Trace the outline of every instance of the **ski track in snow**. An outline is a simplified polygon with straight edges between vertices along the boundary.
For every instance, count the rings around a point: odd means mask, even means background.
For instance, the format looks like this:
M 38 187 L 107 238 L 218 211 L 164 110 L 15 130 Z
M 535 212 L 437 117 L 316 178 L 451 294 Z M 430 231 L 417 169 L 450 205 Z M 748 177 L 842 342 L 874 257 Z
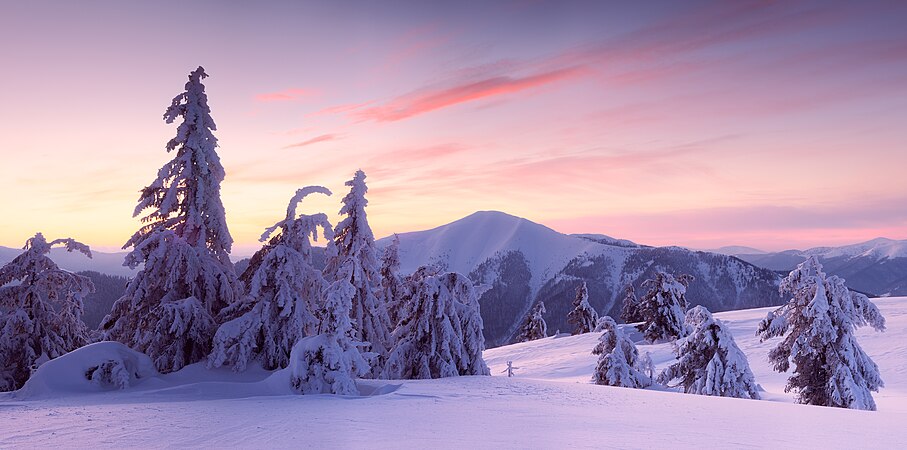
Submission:
M 88 447 L 365 448 L 694 448 L 907 448 L 907 298 L 874 299 L 887 320 L 887 331 L 881 334 L 865 327 L 856 332 L 862 346 L 879 366 L 886 385 L 875 397 L 880 411 L 870 412 L 799 405 L 783 389 L 788 374 L 774 373 L 766 361 L 767 351 L 778 343 L 778 338 L 762 343 L 754 336 L 757 323 L 770 308 L 714 314 L 730 327 L 740 348 L 746 353 L 757 382 L 766 390 L 761 401 L 708 397 L 652 389 L 640 390 L 592 385 L 589 380 L 597 357 L 590 355 L 599 333 L 555 337 L 488 350 L 484 354 L 494 376 L 405 381 L 363 380 L 360 388 L 376 395 L 353 397 L 291 395 L 276 385 L 281 375 L 257 371 L 236 375 L 224 370 L 210 371 L 195 365 L 176 373 L 155 378 L 126 391 L 81 395 L 66 394 L 41 400 L 14 400 L 12 394 L 0 394 L 0 448 Z M 640 353 L 650 352 L 658 370 L 673 360 L 669 344 L 639 345 Z M 514 379 L 501 376 L 509 359 L 517 369 Z

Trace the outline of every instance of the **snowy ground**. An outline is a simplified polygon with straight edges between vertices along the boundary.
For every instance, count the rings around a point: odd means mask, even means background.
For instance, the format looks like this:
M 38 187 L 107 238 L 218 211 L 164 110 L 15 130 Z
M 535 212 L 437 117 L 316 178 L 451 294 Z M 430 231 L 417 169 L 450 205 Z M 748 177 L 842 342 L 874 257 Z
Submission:
M 485 355 L 494 376 L 394 382 L 362 381 L 363 397 L 299 396 L 290 394 L 283 374 L 254 371 L 237 376 L 227 371 L 208 371 L 195 365 L 175 374 L 151 378 L 128 391 L 81 394 L 59 385 L 36 388 L 28 395 L 0 395 L 0 448 L 32 447 L 212 447 L 443 448 L 688 447 L 907 448 L 907 302 L 907 298 L 875 299 L 889 324 L 885 334 L 866 329 L 859 330 L 860 343 L 879 365 L 887 386 L 875 397 L 880 411 L 868 412 L 797 405 L 783 390 L 786 375 L 772 372 L 764 358 L 775 342 L 760 343 L 752 334 L 767 309 L 739 311 L 715 314 L 733 329 L 739 346 L 747 353 L 757 382 L 765 388 L 764 401 L 715 398 L 652 390 L 637 390 L 590 385 L 589 381 L 595 358 L 590 353 L 598 334 L 553 338 L 488 350 Z M 641 352 L 650 351 L 659 369 L 672 359 L 668 345 L 640 345 Z M 509 359 L 519 368 L 515 378 L 500 376 Z

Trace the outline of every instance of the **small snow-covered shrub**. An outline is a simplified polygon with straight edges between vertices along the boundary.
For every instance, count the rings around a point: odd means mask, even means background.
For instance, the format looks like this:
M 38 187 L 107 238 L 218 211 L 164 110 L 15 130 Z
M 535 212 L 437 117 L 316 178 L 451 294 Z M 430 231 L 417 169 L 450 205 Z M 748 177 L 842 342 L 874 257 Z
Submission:
M 714 318 L 706 308 L 698 306 L 689 310 L 686 315 L 686 323 L 692 330 L 690 335 L 674 342 L 673 350 L 678 359 L 658 375 L 658 383 L 667 384 L 677 378 L 686 393 L 740 398 L 759 399 L 756 384 L 745 354 L 737 346 L 730 332 L 720 320 Z
M 652 385 L 650 377 L 645 374 L 639 357 L 639 353 L 634 343 L 618 328 L 616 323 L 611 317 L 605 316 L 599 322 L 603 331 L 598 343 L 592 353 L 599 356 L 593 377 L 595 384 L 634 388 L 643 388 Z
M 42 364 L 25 384 L 17 393 L 17 397 L 26 399 L 56 397 L 77 394 L 87 394 L 110 390 L 123 389 L 134 386 L 158 374 L 150 358 L 117 342 L 98 342 L 80 348 Z
M 293 389 L 302 394 L 324 394 L 359 395 L 354 379 L 370 372 L 370 366 L 365 356 L 373 357 L 373 354 L 363 355 L 359 347 L 363 345 L 353 339 L 353 329 L 350 317 L 350 306 L 356 291 L 355 287 L 344 279 L 333 283 L 329 289 L 318 334 L 301 339 L 294 345 L 290 357 L 290 382 Z

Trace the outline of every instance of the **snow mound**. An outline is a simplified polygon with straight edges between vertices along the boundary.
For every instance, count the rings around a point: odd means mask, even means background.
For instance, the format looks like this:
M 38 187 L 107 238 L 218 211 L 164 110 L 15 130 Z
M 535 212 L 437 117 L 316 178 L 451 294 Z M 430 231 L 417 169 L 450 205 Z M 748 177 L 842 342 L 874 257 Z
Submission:
M 118 342 L 98 342 L 78 349 L 42 364 L 26 383 L 15 395 L 17 399 L 31 399 L 57 397 L 76 394 L 87 394 L 132 387 L 158 374 L 151 360 L 147 355 L 137 352 Z

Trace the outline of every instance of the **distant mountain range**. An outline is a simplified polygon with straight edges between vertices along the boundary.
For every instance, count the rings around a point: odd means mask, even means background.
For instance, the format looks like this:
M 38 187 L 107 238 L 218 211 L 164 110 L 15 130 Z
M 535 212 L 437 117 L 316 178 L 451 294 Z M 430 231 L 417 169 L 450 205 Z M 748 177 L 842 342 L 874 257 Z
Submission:
M 465 274 L 482 286 L 481 305 L 486 338 L 490 347 L 511 342 L 529 309 L 539 301 L 544 301 L 548 311 L 545 317 L 552 332 L 558 329 L 568 331 L 566 316 L 572 307 L 575 289 L 584 280 L 587 284 L 591 303 L 599 312 L 616 318 L 619 314 L 625 287 L 632 284 L 641 295 L 640 284 L 658 271 L 692 274 L 695 278 L 688 289 L 688 301 L 719 311 L 781 304 L 777 288 L 781 275 L 730 256 L 675 247 L 653 248 L 602 235 L 566 235 L 525 219 L 494 211 L 483 211 L 431 230 L 400 234 L 401 271 L 410 272 L 422 265 L 431 263 Z M 379 246 L 386 246 L 390 241 L 386 238 L 379 241 Z
M 642 296 L 640 284 L 659 270 L 676 274 L 685 273 L 695 277 L 688 290 L 688 299 L 693 305 L 700 304 L 717 311 L 776 305 L 782 302 L 777 288 L 782 275 L 811 255 L 818 255 L 827 272 L 844 277 L 849 287 L 871 295 L 907 295 L 907 242 L 881 238 L 855 245 L 774 252 L 761 252 L 750 247 L 732 246 L 709 252 L 676 247 L 651 247 L 599 234 L 564 234 L 525 219 L 494 211 L 483 211 L 430 230 L 399 234 L 402 271 L 408 274 L 424 264 L 437 264 L 448 270 L 466 274 L 478 284 L 486 337 L 490 347 L 512 342 L 530 307 L 543 300 L 548 311 L 545 317 L 551 331 L 570 331 L 565 318 L 572 307 L 575 288 L 583 281 L 587 282 L 591 304 L 601 313 L 617 318 L 626 286 L 633 285 Z M 74 271 L 91 271 L 122 277 L 132 277 L 135 272 L 121 265 L 126 253 L 95 252 L 91 260 L 80 254 L 54 249 L 50 256 L 63 268 Z M 97 274 L 91 277 L 104 288 L 85 303 L 99 303 L 90 316 L 102 316 L 125 283 L 123 279 L 104 278 Z M 21 253 L 20 249 L 0 247 L 0 266 Z M 315 248 L 316 265 L 323 265 L 323 250 Z M 378 240 L 379 247 L 387 246 L 391 238 Z M 248 260 L 237 261 L 237 269 L 242 270 Z
M 792 250 L 770 253 L 739 253 L 734 256 L 758 266 L 781 272 L 790 271 L 809 256 L 814 255 L 818 257 L 827 273 L 845 278 L 848 287 L 875 296 L 907 296 L 907 240 L 895 240 L 884 238 L 878 238 L 862 243 L 838 247 L 819 247 L 806 250 Z

